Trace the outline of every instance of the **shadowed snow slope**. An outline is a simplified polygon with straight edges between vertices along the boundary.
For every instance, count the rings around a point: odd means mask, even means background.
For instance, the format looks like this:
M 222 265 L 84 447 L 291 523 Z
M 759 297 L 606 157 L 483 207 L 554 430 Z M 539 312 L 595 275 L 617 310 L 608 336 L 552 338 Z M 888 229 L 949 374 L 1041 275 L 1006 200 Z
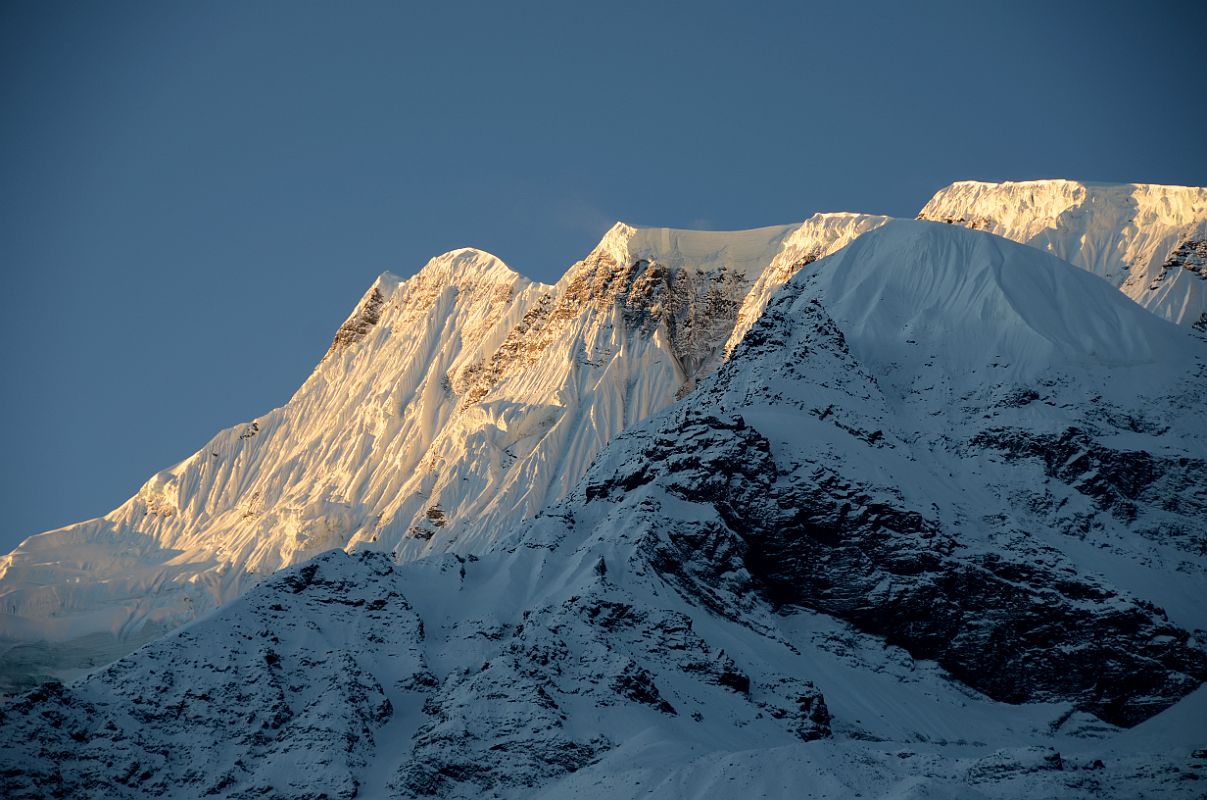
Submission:
M 1042 249 L 1100 276 L 1157 315 L 1186 326 L 1207 320 L 1207 198 L 1207 188 L 1137 184 L 1099 184 L 1060 180 L 993 183 L 962 181 L 940 190 L 920 212 L 919 219 L 947 222 L 986 231 Z
M 142 797 L 727 797 L 755 791 L 766 797 L 1089 798 L 1196 797 L 1195 756 L 1206 699 L 1204 519 L 1207 510 L 1206 347 L 1197 336 L 1149 315 L 1096 278 L 1050 256 L 986 234 L 926 222 L 891 222 L 797 275 L 777 294 L 730 358 L 681 402 L 634 424 L 608 444 L 563 499 L 469 554 L 444 552 L 399 564 L 386 553 L 335 551 L 275 575 L 218 611 L 69 686 L 51 683 L 4 705 L 0 789 L 6 797 L 75 796 Z

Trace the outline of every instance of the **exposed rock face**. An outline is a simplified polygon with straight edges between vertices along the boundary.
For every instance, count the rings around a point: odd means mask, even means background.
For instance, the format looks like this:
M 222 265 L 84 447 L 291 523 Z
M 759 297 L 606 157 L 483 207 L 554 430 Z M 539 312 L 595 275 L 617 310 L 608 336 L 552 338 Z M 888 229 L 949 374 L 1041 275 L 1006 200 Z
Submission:
M 1159 281 L 1164 280 L 1164 276 L 1168 270 L 1179 268 L 1187 270 L 1201 279 L 1207 279 L 1207 240 L 1186 239 L 1174 248 L 1163 263 L 1161 272 L 1155 280 Z
M 557 356 L 569 341 L 582 341 L 581 362 L 590 367 L 603 367 L 613 359 L 627 332 L 645 342 L 663 332 L 677 372 L 679 395 L 720 363 L 721 346 L 733 329 L 739 305 L 750 289 L 751 278 L 726 262 L 705 269 L 684 263 L 675 266 L 617 248 L 602 245 L 573 268 L 553 290 L 542 295 L 489 358 L 466 366 L 450 378 L 464 409 L 485 399 L 507 378 L 548 358 L 553 347 Z M 619 330 L 620 335 L 595 345 L 594 326 Z
M 586 498 L 618 500 L 651 482 L 671 496 L 713 508 L 723 525 L 689 526 L 651 512 L 643 526 L 667 531 L 674 550 L 653 563 L 684 591 L 720 613 L 742 609 L 727 596 L 759 591 L 775 606 L 802 606 L 836 616 L 907 650 L 916 658 L 935 660 L 962 681 L 993 698 L 1010 703 L 1068 701 L 1114 724 L 1134 725 L 1179 700 L 1207 679 L 1207 656 L 1159 610 L 1080 573 L 1055 551 L 1024 542 L 995 553 L 976 552 L 887 486 L 874 484 L 814 460 L 788 461 L 771 454 L 784 451 L 742 420 L 684 414 L 669 427 L 622 436 L 634 456 L 622 470 L 586 487 Z M 809 337 L 812 352 L 831 350 L 823 359 L 848 360 L 840 337 L 827 343 L 816 335 Z M 724 601 L 716 597 L 721 576 L 744 573 L 750 582 L 731 586 Z M 873 449 L 885 439 L 853 430 L 850 437 Z M 836 332 L 826 319 L 814 330 Z
M 374 286 L 357 310 L 338 330 L 328 351 L 328 355 L 351 346 L 364 338 L 372 327 L 379 322 L 385 299 L 379 286 Z
M 1207 531 L 1201 521 L 1207 518 L 1207 487 L 1201 478 L 1207 471 L 1207 461 L 1183 455 L 1164 456 L 1148 452 L 1113 448 L 1102 444 L 1099 437 L 1077 427 L 1071 427 L 1057 434 L 1038 435 L 1019 429 L 987 429 L 973 438 L 969 444 L 972 449 L 993 450 L 1010 460 L 1031 459 L 1043 465 L 1044 475 L 1075 490 L 1101 510 L 1108 512 L 1140 534 L 1185 550 L 1197 556 L 1207 554 Z M 1066 533 L 1081 534 L 1082 530 L 1068 529 Z M 1148 514 L 1148 510 L 1161 511 L 1160 515 Z

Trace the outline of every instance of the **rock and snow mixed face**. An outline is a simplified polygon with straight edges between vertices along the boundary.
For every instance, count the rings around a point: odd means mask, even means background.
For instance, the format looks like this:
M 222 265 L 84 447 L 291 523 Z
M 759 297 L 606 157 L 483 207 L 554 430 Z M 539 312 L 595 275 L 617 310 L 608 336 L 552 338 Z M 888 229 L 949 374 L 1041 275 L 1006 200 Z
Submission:
M 1153 313 L 1181 325 L 1207 324 L 1207 271 L 1203 270 L 1207 251 L 1207 188 L 1137 184 L 1100 184 L 1061 180 L 991 183 L 963 180 L 939 191 L 920 212 L 919 219 L 947 222 L 986 231 L 1044 250 L 1102 277 Z
M 1195 716 L 1205 709 L 1203 518 L 1207 347 L 1195 336 L 1149 315 L 1100 281 L 1049 256 L 984 234 L 928 223 L 895 221 L 791 279 L 723 366 L 680 403 L 616 437 L 564 499 L 473 557 L 441 553 L 399 565 L 381 553 L 329 553 L 262 583 L 237 602 L 70 687 L 46 687 L 3 707 L 9 747 L 0 759 L 0 784 L 11 797 L 59 793 L 143 796 L 727 797 L 738 782 L 770 796 L 1083 797 L 1194 796 Z

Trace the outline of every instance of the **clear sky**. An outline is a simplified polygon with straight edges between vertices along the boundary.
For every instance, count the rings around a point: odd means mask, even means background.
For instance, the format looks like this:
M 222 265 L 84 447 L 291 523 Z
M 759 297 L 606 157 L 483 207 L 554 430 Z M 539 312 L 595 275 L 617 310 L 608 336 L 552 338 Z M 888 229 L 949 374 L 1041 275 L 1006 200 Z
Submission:
M 0 550 L 33 533 L 105 512 L 131 495 L 148 476 L 193 452 L 218 430 L 285 403 L 326 348 L 335 329 L 381 270 L 410 274 L 436 253 L 467 244 L 490 250 L 529 277 L 550 281 L 589 249 L 614 220 L 680 227 L 739 228 L 802 220 L 815 211 L 850 210 L 913 216 L 934 190 L 954 180 L 1052 177 L 1207 185 L 1207 64 L 1202 45 L 1207 3 L 1109 2 L 546 3 L 190 2 L 6 2 L 0 5 L 0 245 L 2 324 Z

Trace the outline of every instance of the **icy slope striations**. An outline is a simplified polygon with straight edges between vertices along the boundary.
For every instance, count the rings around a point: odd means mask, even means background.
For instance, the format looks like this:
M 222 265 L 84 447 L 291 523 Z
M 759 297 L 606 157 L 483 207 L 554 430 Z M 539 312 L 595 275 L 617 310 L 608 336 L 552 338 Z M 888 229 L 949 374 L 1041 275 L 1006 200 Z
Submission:
M 112 659 L 112 650 L 130 647 L 232 598 L 257 577 L 346 542 L 356 530 L 375 527 L 426 453 L 434 436 L 455 414 L 459 402 L 447 390 L 445 373 L 494 349 L 520 319 L 527 303 L 544 289 L 515 274 L 491 255 L 467 248 L 434 259 L 408 281 L 383 274 L 339 330 L 328 353 L 288 404 L 251 422 L 223 431 L 188 459 L 153 476 L 134 497 L 104 517 L 32 537 L 0 562 L 1 635 L 10 642 L 57 644 L 16 646 L 4 653 L 4 670 L 8 678 L 76 662 L 82 667 Z
M 1207 188 L 1137 184 L 1099 184 L 1060 180 L 993 183 L 962 181 L 940 190 L 922 210 L 918 218 L 953 223 L 989 232 L 1036 247 L 1103 277 L 1150 311 L 1166 319 L 1184 325 L 1207 324 Z
M 262 576 L 332 547 L 386 549 L 406 558 L 441 548 L 480 549 L 502 530 L 564 495 L 611 436 L 670 403 L 718 364 L 742 299 L 780 247 L 790 226 L 726 234 L 638 228 L 617 224 L 586 259 L 572 267 L 556 286 L 533 285 L 487 253 L 465 248 L 434 259 L 409 281 L 382 275 L 338 332 L 328 353 L 288 405 L 222 433 L 188 459 L 152 477 L 136 496 L 107 516 L 30 538 L 0 563 L 2 677 L 17 682 L 71 667 L 104 663 L 148 639 L 232 598 Z
M 737 784 L 766 797 L 1195 797 L 1192 756 L 1204 703 L 1203 604 L 1204 412 L 1202 340 L 1148 314 L 1096 278 L 1036 251 L 984 234 L 928 223 L 895 221 L 790 279 L 724 365 L 683 400 L 614 438 L 565 498 L 472 556 L 445 553 L 398 564 L 383 553 L 332 551 L 263 582 L 230 605 L 72 686 L 49 685 L 4 705 L 0 785 L 5 796 L 220 797 L 733 797 Z

